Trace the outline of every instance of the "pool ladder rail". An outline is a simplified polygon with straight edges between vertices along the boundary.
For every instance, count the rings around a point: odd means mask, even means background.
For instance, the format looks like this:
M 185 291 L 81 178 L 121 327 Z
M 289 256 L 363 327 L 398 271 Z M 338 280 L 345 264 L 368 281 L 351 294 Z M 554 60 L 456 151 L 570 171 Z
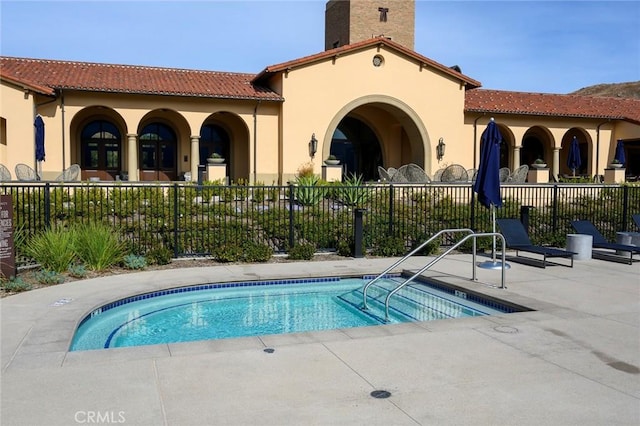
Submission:
M 504 237 L 499 232 L 475 233 L 472 229 L 461 228 L 459 229 L 447 229 L 439 231 L 426 241 L 390 266 L 366 284 L 363 289 L 363 310 L 368 310 L 367 299 L 367 292 L 369 287 L 377 281 L 386 276 L 388 273 L 420 251 L 428 244 L 443 234 L 448 233 L 468 233 L 463 238 L 438 256 L 418 271 L 397 286 L 389 292 L 385 299 L 385 321 L 389 322 L 389 305 L 391 297 L 426 271 L 445 257 L 451 252 L 468 240 L 472 238 L 472 253 L 473 257 L 472 264 L 472 280 L 477 281 L 476 268 L 476 259 L 477 255 L 476 251 L 476 239 L 482 237 L 498 237 L 501 241 L 502 245 L 501 256 L 501 289 L 505 289 L 505 269 L 506 260 L 505 258 L 506 244 Z

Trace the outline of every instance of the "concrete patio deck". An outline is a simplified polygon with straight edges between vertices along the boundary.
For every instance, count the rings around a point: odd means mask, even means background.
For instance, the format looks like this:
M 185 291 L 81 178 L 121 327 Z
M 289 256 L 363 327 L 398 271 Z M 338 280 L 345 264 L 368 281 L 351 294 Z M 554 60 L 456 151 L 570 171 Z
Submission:
M 1 425 L 62 425 L 112 423 L 132 425 L 349 425 L 640 425 L 640 264 L 627 265 L 597 260 L 576 261 L 574 268 L 554 266 L 541 269 L 512 262 L 507 274 L 507 289 L 493 288 L 500 283 L 500 271 L 478 269 L 478 282 L 471 281 L 471 255 L 452 255 L 436 265 L 432 274 L 443 280 L 535 309 L 531 312 L 494 316 L 280 335 L 92 351 L 66 352 L 77 322 L 95 307 L 130 294 L 195 283 L 295 277 L 351 275 L 380 272 L 396 259 L 361 259 L 300 263 L 225 266 L 145 272 L 73 282 L 0 299 L 1 317 Z M 403 269 L 416 269 L 425 264 L 425 258 L 410 259 Z M 389 390 L 391 397 L 377 400 L 370 395 L 373 390 Z

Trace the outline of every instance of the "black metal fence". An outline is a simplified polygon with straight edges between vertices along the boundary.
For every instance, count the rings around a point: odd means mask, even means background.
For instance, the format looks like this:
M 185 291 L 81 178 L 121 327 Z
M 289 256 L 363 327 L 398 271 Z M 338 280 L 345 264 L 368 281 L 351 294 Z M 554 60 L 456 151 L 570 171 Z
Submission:
M 342 184 L 306 187 L 292 185 L 284 186 L 199 186 L 191 183 L 145 184 L 120 182 L 116 184 L 87 183 L 73 184 L 52 183 L 2 184 L 0 193 L 12 195 L 15 229 L 28 236 L 51 227 L 65 227 L 78 222 L 97 221 L 109 224 L 127 240 L 132 252 L 142 254 L 158 247 L 171 248 L 175 257 L 208 255 L 217 247 L 248 241 L 268 245 L 276 252 L 285 252 L 299 242 L 313 243 L 318 250 L 334 250 L 342 243 L 352 241 L 355 209 L 363 209 L 364 249 L 372 249 L 390 238 L 400 239 L 409 249 L 440 230 L 451 228 L 469 228 L 484 232 L 492 230 L 491 212 L 479 204 L 470 184 L 382 185 L 351 186 Z M 570 220 L 591 219 L 609 239 L 615 239 L 615 231 L 637 230 L 630 216 L 640 212 L 640 185 L 555 184 L 551 185 L 504 185 L 501 190 L 504 205 L 496 210 L 497 217 L 526 217 L 531 238 L 537 244 L 562 245 L 567 233 L 571 233 Z M 442 244 L 446 245 L 454 241 L 445 239 Z

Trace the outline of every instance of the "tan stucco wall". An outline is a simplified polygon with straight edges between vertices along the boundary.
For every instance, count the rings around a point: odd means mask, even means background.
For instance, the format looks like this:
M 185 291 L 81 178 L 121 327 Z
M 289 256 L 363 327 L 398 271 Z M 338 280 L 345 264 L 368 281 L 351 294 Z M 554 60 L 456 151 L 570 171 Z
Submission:
M 430 170 L 435 153 L 435 145 L 439 137 L 452 142 L 461 140 L 463 136 L 464 91 L 459 82 L 452 78 L 426 68 L 394 51 L 372 47 L 367 49 L 292 70 L 282 76 L 282 95 L 286 100 L 282 107 L 282 146 L 287 155 L 283 160 L 283 172 L 285 176 L 292 176 L 302 163 L 309 160 L 307 143 L 314 132 L 319 141 L 318 153 L 314 162 L 316 173 L 320 173 L 321 162 L 329 153 L 331 139 L 337 125 L 346 114 L 363 105 L 377 104 L 381 110 L 369 116 L 372 124 L 386 130 L 389 134 L 377 134 L 382 139 L 383 151 L 391 166 L 400 166 L 399 161 L 403 156 L 402 152 L 392 152 L 399 144 L 398 138 L 387 125 L 392 121 L 389 111 L 401 120 L 411 118 L 410 123 L 416 125 L 419 135 L 424 140 L 425 152 L 413 162 L 421 162 Z M 377 54 L 384 56 L 384 66 L 373 67 L 372 58 Z
M 0 117 L 4 118 L 6 123 L 6 134 L 7 140 L 0 144 L 0 163 L 4 164 L 10 171 L 15 179 L 14 168 L 17 163 L 23 163 L 35 168 L 35 159 L 33 97 L 25 94 L 23 90 L 3 81 L 0 85 Z

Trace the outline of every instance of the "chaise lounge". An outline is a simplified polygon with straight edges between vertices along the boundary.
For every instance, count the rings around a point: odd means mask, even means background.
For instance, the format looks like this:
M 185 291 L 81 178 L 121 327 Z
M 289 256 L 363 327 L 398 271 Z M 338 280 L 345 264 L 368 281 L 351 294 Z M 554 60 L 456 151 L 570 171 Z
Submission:
M 580 234 L 591 235 L 593 238 L 592 247 L 599 249 L 615 250 L 617 253 L 605 252 L 594 250 L 592 252 L 592 258 L 598 258 L 596 259 L 615 261 L 631 264 L 633 263 L 633 254 L 640 254 L 640 247 L 636 246 L 609 242 L 599 231 L 591 221 L 587 220 L 576 220 L 571 222 L 572 227 Z M 619 252 L 625 252 L 629 254 L 628 258 L 624 255 L 616 254 Z
M 571 261 L 570 267 L 573 267 L 573 256 L 577 253 L 561 249 L 535 245 L 531 241 L 523 224 L 517 219 L 497 219 L 496 221 L 505 240 L 506 247 L 516 251 L 516 258 L 511 260 L 517 261 L 520 260 L 530 260 L 524 263 L 531 264 L 531 260 L 538 264 L 541 262 L 537 259 L 517 255 L 520 251 L 534 254 L 542 255 L 541 267 L 546 268 L 547 264 L 555 264 L 565 266 L 570 266 L 557 263 L 548 262 L 547 258 L 569 258 Z

